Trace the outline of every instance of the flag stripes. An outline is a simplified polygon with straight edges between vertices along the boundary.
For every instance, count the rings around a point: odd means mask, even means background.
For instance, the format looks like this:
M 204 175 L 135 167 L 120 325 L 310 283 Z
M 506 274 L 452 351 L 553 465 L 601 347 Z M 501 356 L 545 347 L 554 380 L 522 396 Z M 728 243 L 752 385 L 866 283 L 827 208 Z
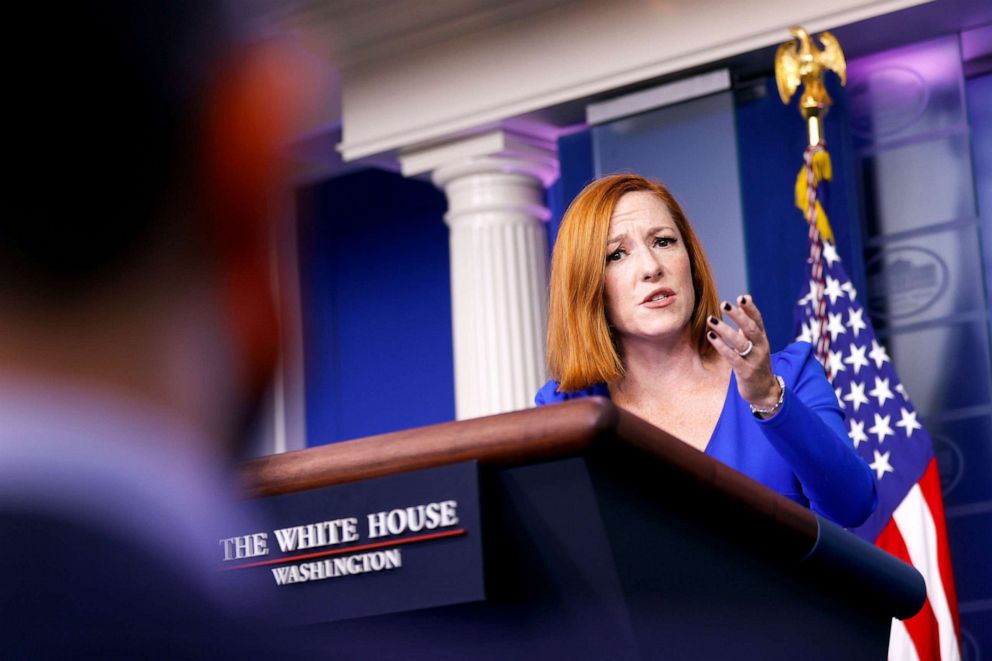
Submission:
M 891 639 L 889 658 L 894 661 L 912 658 L 923 660 L 940 660 L 939 626 L 928 597 L 919 613 L 905 621 L 893 620 L 893 627 L 899 625 L 909 638 L 912 655 L 907 656 L 905 650 L 897 654 L 893 648 Z M 876 545 L 908 564 L 913 564 L 908 548 L 900 530 L 893 517 L 876 541 Z
M 960 640 L 960 624 L 955 585 L 953 578 L 949 545 L 946 535 L 939 532 L 936 537 L 939 572 L 939 579 L 944 589 L 947 602 L 953 624 L 956 640 Z M 928 466 L 923 476 L 918 482 L 934 523 L 946 521 L 943 505 L 937 462 L 934 458 Z
M 920 657 L 917 654 L 914 640 L 910 636 L 907 630 L 906 623 L 897 619 L 893 619 L 890 632 L 889 651 L 888 659 L 897 659 L 901 661 L 920 661 Z
M 934 614 L 937 623 L 940 647 L 940 655 L 932 658 L 948 661 L 960 659 L 960 655 L 954 621 L 941 578 L 938 556 L 936 526 L 919 484 L 914 484 L 893 515 L 893 519 L 898 527 L 906 544 L 912 564 L 925 578 L 927 590 L 927 601 Z M 928 658 L 921 654 L 921 659 Z

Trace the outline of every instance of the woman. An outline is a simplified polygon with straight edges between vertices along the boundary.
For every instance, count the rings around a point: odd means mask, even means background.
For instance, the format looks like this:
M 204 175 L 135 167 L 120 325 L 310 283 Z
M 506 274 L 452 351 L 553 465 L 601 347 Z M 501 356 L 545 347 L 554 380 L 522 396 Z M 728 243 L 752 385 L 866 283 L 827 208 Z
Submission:
M 636 175 L 624 174 L 605 177 L 587 186 L 571 204 L 563 219 L 552 262 L 547 360 L 554 379 L 540 390 L 535 401 L 542 405 L 590 395 L 608 396 L 618 405 L 771 488 L 846 527 L 858 526 L 869 516 L 877 502 L 873 473 L 851 446 L 835 395 L 808 343 L 796 343 L 772 355 L 759 310 L 749 296 L 718 304 L 716 288 L 704 253 L 681 208 L 665 186 Z

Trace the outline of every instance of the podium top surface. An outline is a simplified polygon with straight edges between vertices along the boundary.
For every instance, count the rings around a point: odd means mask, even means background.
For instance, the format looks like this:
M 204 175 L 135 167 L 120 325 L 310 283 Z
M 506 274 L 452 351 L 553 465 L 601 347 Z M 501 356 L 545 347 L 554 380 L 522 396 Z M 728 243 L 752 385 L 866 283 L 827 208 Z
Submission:
M 248 497 L 262 497 L 346 483 L 443 465 L 474 460 L 484 466 L 507 467 L 581 455 L 594 449 L 625 448 L 654 457 L 659 464 L 697 482 L 702 489 L 719 491 L 773 519 L 803 540 L 800 546 L 810 549 L 817 538 L 818 523 L 812 512 L 602 398 L 593 397 L 545 407 L 394 432 L 250 460 L 241 471 Z

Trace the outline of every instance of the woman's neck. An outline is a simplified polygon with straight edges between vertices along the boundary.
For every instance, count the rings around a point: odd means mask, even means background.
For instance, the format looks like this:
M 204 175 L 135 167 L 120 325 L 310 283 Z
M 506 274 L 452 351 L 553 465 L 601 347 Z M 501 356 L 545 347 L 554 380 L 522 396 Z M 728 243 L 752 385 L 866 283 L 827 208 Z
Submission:
M 656 400 L 665 393 L 681 390 L 694 390 L 696 385 L 704 385 L 717 376 L 714 361 L 707 361 L 699 353 L 687 333 L 670 344 L 654 340 L 622 340 L 621 348 L 625 369 L 624 376 L 616 383 L 610 386 L 611 395 L 616 401 L 636 404 L 646 398 Z

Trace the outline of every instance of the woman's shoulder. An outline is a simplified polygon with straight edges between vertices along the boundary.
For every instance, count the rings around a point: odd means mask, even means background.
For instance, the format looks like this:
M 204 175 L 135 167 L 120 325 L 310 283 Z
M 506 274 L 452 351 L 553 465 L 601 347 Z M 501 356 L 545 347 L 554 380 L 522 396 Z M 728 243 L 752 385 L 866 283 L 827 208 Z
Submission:
M 559 391 L 559 383 L 554 380 L 549 380 L 545 385 L 541 387 L 535 396 L 534 401 L 537 406 L 543 406 L 586 397 L 597 396 L 609 398 L 609 390 L 605 383 L 597 383 L 581 390 L 563 392 Z

